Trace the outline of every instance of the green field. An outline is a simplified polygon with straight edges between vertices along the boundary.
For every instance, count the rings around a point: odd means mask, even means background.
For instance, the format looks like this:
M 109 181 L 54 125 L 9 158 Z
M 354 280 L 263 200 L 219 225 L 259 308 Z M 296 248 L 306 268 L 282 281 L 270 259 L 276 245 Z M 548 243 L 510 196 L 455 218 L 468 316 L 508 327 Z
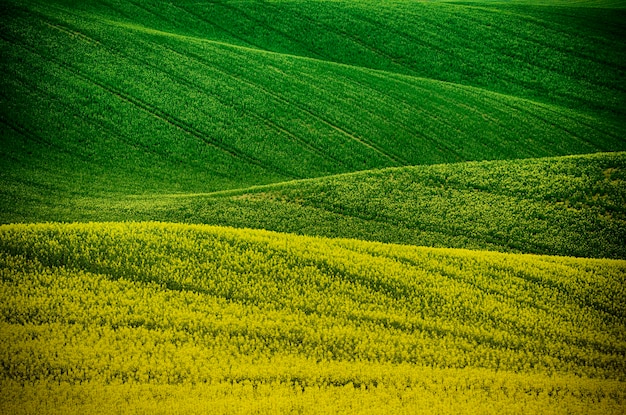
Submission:
M 255 188 L 242 191 L 182 197 L 127 198 L 116 207 L 118 216 L 131 210 L 144 220 L 199 221 L 224 225 L 249 226 L 287 232 L 336 237 L 347 237 L 419 245 L 604 258 L 626 258 L 626 162 L 626 153 L 604 153 L 598 155 L 496 162 L 466 163 L 386 169 Z
M 626 153 L 604 153 L 591 155 L 509 161 L 463 163 L 392 168 L 211 193 L 75 197 L 71 199 L 45 197 L 47 203 L 41 203 L 41 196 L 32 195 L 30 209 L 16 203 L 5 210 L 3 220 L 7 222 L 76 221 L 86 222 L 111 221 L 154 221 L 184 223 L 200 223 L 272 230 L 281 232 L 430 246 L 481 249 L 510 252 L 626 259 Z
M 626 412 L 626 8 L 622 0 L 415 1 L 411 0 L 222 0 L 218 1 L 98 0 L 0 0 L 0 413 L 367 413 L 620 414 Z
M 100 2 L 56 3 L 29 1 L 3 1 L 1 45 L 2 55 L 2 181 L 29 190 L 62 194 L 204 192 L 383 167 L 490 159 L 525 158 L 626 150 L 624 115 L 624 13 L 620 10 L 515 6 L 409 2 L 384 4 L 363 2 L 225 3 Z

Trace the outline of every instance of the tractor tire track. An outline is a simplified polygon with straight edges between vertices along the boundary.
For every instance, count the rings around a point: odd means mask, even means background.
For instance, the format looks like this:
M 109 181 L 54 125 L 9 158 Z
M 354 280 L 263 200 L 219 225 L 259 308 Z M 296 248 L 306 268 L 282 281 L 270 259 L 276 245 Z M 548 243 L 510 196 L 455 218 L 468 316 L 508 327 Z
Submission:
M 215 94 L 210 94 L 213 96 L 221 103 L 232 108 L 239 108 L 252 117 L 265 124 L 289 138 L 294 142 L 296 142 L 306 149 L 324 159 L 329 159 L 345 167 L 346 167 L 345 163 L 332 155 L 325 152 L 304 139 L 299 137 L 292 132 L 277 124 L 269 118 L 263 116 L 245 108 L 236 106 L 228 103 Z M 190 59 L 189 55 L 185 55 L 167 46 L 160 44 L 155 44 L 155 46 L 167 50 L 172 53 L 187 59 Z M 201 65 L 217 71 L 222 74 L 230 76 L 231 74 L 215 68 L 215 66 L 210 66 L 198 60 L 194 57 L 191 58 Z M 176 77 L 180 82 L 190 87 L 198 88 L 202 88 L 202 86 L 187 81 L 180 77 L 176 76 Z M 173 76 L 175 76 L 169 72 L 163 72 Z
M 236 14 L 236 15 L 245 17 L 248 21 L 256 23 L 256 24 L 269 32 L 273 32 L 278 34 L 282 37 L 299 46 L 306 51 L 312 55 L 311 58 L 327 59 L 326 57 L 311 49 L 303 43 L 293 36 L 288 33 L 270 26 L 265 23 L 261 20 L 251 16 L 243 10 L 232 5 L 227 3 L 215 3 L 215 5 L 219 5 L 219 7 L 230 10 Z M 266 48 L 262 48 L 263 50 L 267 50 Z
M 46 56 L 29 46 L 12 42 L 20 47 L 45 60 L 55 64 L 60 68 L 64 69 L 78 78 L 91 83 L 120 99 L 133 105 L 157 119 L 182 131 L 200 140 L 206 144 L 218 150 L 226 153 L 232 157 L 260 167 L 265 170 L 273 172 L 283 176 L 294 178 L 290 174 L 265 164 L 261 161 L 246 154 L 218 140 L 212 138 L 208 136 L 203 132 L 150 104 L 125 92 L 85 74 L 78 69 L 65 62 L 60 61 L 50 56 Z M 6 41 L 11 42 L 11 39 L 7 39 L 4 33 L 0 35 Z M 68 32 L 66 28 L 64 31 Z
M 140 149 L 142 153 L 148 153 L 158 158 L 183 164 L 185 160 L 173 153 L 160 152 L 146 144 L 135 140 L 131 140 L 125 135 L 110 125 L 108 125 L 102 120 L 89 117 L 84 117 L 84 113 L 77 111 L 76 107 L 66 100 L 59 99 L 60 97 L 36 85 L 25 84 L 20 82 L 22 88 L 27 90 L 36 91 L 38 95 L 45 96 L 55 100 L 58 104 L 66 109 L 66 113 L 75 117 L 80 118 L 86 123 L 94 127 L 99 131 L 105 132 L 108 138 L 111 138 L 132 148 Z M 211 166 L 203 166 L 203 170 L 208 170 L 214 175 L 224 178 L 230 177 L 223 172 L 216 169 L 211 168 Z M 41 139 L 40 141 L 52 147 L 55 147 L 64 152 L 74 154 L 68 150 L 53 143 Z M 86 86 L 92 83 L 85 82 Z M 69 83 L 67 87 L 72 87 Z M 80 157 L 82 154 L 76 154 Z
M 549 119 L 520 105 L 511 103 L 507 101 L 502 99 L 498 99 L 494 97 L 486 97 L 487 99 L 505 106 L 519 112 L 526 114 L 531 117 L 539 120 L 545 125 L 553 125 L 559 129 L 563 131 L 576 140 L 580 142 L 588 145 L 588 146 L 597 150 L 599 148 L 589 140 L 578 134 L 572 131 L 561 124 L 555 123 Z M 543 106 L 539 106 L 539 108 L 544 108 Z M 512 111 L 508 113 L 514 114 Z
M 380 151 L 385 153 L 397 163 L 401 165 L 409 165 L 413 163 L 411 163 L 400 156 L 391 152 L 386 148 L 381 145 L 376 143 L 372 140 L 361 138 L 364 141 L 368 143 Z M 307 77 L 313 81 L 308 83 L 308 86 L 312 89 L 320 92 L 324 96 L 330 95 L 326 90 L 317 86 L 315 82 L 315 77 L 307 74 L 302 74 L 303 77 Z M 379 116 L 363 107 L 359 109 L 369 114 L 374 118 L 378 118 Z M 338 114 L 337 118 L 344 118 L 340 115 L 344 113 L 338 110 Z M 344 114 L 347 119 L 350 114 Z
M 315 154 L 324 159 L 330 159 L 340 165 L 347 167 L 343 161 L 327 153 L 305 140 L 300 138 L 290 131 L 273 122 L 272 120 L 245 108 L 236 106 L 225 101 L 219 95 L 213 94 L 207 94 L 212 96 L 216 99 L 223 105 L 230 108 L 239 108 L 247 114 L 299 144 L 310 152 Z M 147 66 L 168 76 L 173 80 L 190 88 L 195 90 L 197 89 L 205 91 L 203 86 L 189 81 L 161 67 L 144 60 L 141 60 L 131 56 L 119 49 L 111 46 L 106 46 L 99 40 L 72 29 L 65 27 L 69 32 L 78 36 L 83 40 L 99 46 L 107 50 L 112 54 L 117 55 L 140 65 Z M 162 48 L 184 58 L 189 59 L 189 57 L 173 49 L 163 45 L 151 42 L 153 46 Z M 301 178 L 293 173 L 283 172 L 291 178 Z M 61 26 L 57 26 L 46 22 L 46 24 L 59 30 L 63 30 Z M 195 59 L 199 63 L 204 66 L 215 69 Z M 218 72 L 229 75 L 227 72 L 220 71 Z
M 383 90 L 371 85 L 360 82 L 346 75 L 342 75 L 341 78 L 348 82 L 392 100 L 401 104 L 412 111 L 432 120 L 437 124 L 441 124 L 442 120 L 437 117 L 441 115 L 441 112 L 434 112 L 429 110 L 425 107 L 418 107 L 405 99 L 389 92 L 389 90 Z M 457 151 L 444 144 L 434 136 L 428 135 L 423 131 L 410 126 L 403 122 L 398 123 L 410 134 L 414 134 L 432 144 L 435 149 L 440 153 L 444 155 L 453 156 L 458 161 L 466 160 Z M 385 74 L 377 72 L 373 73 L 366 70 L 361 71 L 369 76 L 373 76 L 379 79 L 390 79 L 394 81 L 414 88 L 423 91 L 426 96 L 435 97 L 440 100 L 455 105 L 461 105 L 456 101 L 446 99 L 445 96 L 438 91 L 426 88 L 422 86 L 405 82 L 398 78 L 386 76 Z M 448 108 L 444 106 L 441 107 L 437 106 L 437 108 Z
M 0 34 L 5 40 L 25 49 L 32 53 L 57 65 L 84 80 L 92 83 L 121 99 L 133 105 L 154 117 L 200 140 L 206 144 L 228 154 L 233 157 L 255 165 L 269 171 L 291 178 L 298 178 L 292 174 L 274 166 L 270 165 L 235 148 L 219 140 L 212 138 L 202 131 L 177 118 L 153 105 L 152 105 L 141 99 L 128 94 L 121 90 L 87 75 L 76 68 L 51 56 L 44 56 L 40 52 L 29 46 L 19 43 Z M 68 35 L 78 37 L 84 41 L 102 48 L 102 44 L 96 40 L 80 32 L 46 21 L 48 17 L 39 16 L 45 25 L 62 32 Z
M 168 76 L 176 83 L 184 85 L 193 90 L 201 90 L 213 97 L 224 106 L 233 109 L 239 109 L 258 121 L 268 126 L 274 130 L 284 135 L 293 141 L 299 144 L 310 152 L 315 154 L 324 159 L 330 159 L 340 164 L 345 166 L 342 161 L 324 153 L 323 151 L 297 136 L 288 130 L 278 125 L 269 119 L 246 108 L 229 103 L 220 96 L 216 94 L 212 94 L 205 90 L 203 85 L 192 82 L 160 66 L 154 65 L 148 61 L 135 58 L 117 48 L 104 46 L 111 54 L 119 56 L 143 66 L 147 66 Z M 168 51 L 185 59 L 189 59 L 189 57 L 180 53 L 173 49 L 163 45 L 152 42 L 151 45 Z M 293 173 L 289 173 L 291 178 L 302 178 Z M 202 63 L 200 62 L 203 66 L 207 66 Z
M 395 57 L 387 53 L 368 44 L 357 37 L 321 21 L 315 20 L 307 16 L 293 10 L 287 10 L 286 13 L 300 20 L 321 28 L 328 32 L 332 32 L 340 38 L 344 38 L 366 50 L 387 60 L 400 67 L 410 71 L 411 73 L 415 73 L 415 71 L 400 61 Z M 321 58 L 330 62 L 341 63 L 345 62 L 338 62 L 327 56 Z M 278 7 L 268 2 L 268 6 L 272 7 L 276 10 L 280 10 Z
M 210 25 L 227 34 L 233 38 L 242 42 L 244 46 L 246 45 L 251 46 L 259 50 L 265 50 L 263 47 L 241 37 L 229 30 L 220 25 L 201 16 L 179 5 L 173 4 L 175 3 L 170 3 L 170 6 L 183 12 L 205 23 Z
M 0 113 L 0 123 L 6 125 L 7 127 L 21 135 L 30 141 L 34 142 L 38 142 L 50 148 L 56 148 L 59 152 L 67 154 L 74 156 L 74 154 L 67 149 L 57 144 L 52 141 L 47 139 L 28 128 L 20 124 L 14 120 L 11 120 L 5 117 L 5 115 Z M 0 92 L 0 96 L 7 98 L 7 96 Z
M 293 107 L 315 119 L 330 128 L 338 132 L 344 136 L 370 149 L 388 159 L 393 163 L 403 165 L 401 161 L 396 159 L 393 155 L 387 154 L 384 150 L 379 148 L 376 144 L 372 143 L 365 139 L 360 138 L 342 128 L 323 117 L 313 112 L 307 108 L 288 99 L 256 83 L 244 78 L 240 75 L 236 75 L 217 64 L 208 62 L 202 57 L 192 52 L 188 52 L 186 55 L 192 57 L 196 60 L 202 62 L 206 65 L 217 70 L 227 76 L 232 78 L 253 88 L 260 90 L 264 93 L 283 103 Z

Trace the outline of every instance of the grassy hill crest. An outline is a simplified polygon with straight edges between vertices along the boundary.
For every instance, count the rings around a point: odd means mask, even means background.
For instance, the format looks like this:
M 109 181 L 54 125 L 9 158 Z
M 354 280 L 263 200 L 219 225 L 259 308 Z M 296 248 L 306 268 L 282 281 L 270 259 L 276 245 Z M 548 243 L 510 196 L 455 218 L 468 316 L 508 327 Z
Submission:
M 262 229 L 299 234 L 349 238 L 418 245 L 494 250 L 498 251 L 590 257 L 626 258 L 623 242 L 626 236 L 626 153 L 603 153 L 591 155 L 522 160 L 478 162 L 391 168 L 209 193 L 146 195 L 125 195 L 113 197 L 74 197 L 30 195 L 29 208 L 10 202 L 14 207 L 5 211 L 2 222 L 77 221 L 152 221 L 200 223 Z M 18 191 L 12 200 L 20 200 Z

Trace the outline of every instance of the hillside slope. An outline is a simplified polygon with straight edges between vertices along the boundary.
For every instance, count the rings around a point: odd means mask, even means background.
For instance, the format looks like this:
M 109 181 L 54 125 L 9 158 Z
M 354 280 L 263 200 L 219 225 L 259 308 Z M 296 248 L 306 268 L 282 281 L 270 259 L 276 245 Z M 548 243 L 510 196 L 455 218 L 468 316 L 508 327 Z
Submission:
M 6 0 L 0 3 L 0 74 L 0 192 L 46 193 L 65 198 L 79 196 L 212 191 L 384 167 L 474 160 L 522 158 L 626 150 L 624 115 L 624 20 L 620 10 L 438 3 L 302 2 L 249 2 L 71 1 Z
M 620 413 L 624 408 L 624 374 L 626 370 L 626 262 L 408 247 L 350 240 L 335 240 L 215 227 L 151 223 L 119 224 L 74 224 L 14 225 L 0 226 L 0 382 L 3 386 L 0 408 L 19 412 L 38 411 L 58 399 L 56 410 L 104 412 L 117 402 L 116 410 L 135 412 L 157 404 L 157 414 L 183 407 L 200 414 L 207 399 L 217 402 L 216 412 L 253 411 L 255 406 L 288 412 L 300 406 L 302 412 L 348 410 L 353 413 L 407 413 L 441 407 L 444 412 L 471 408 L 482 413 L 496 413 L 504 408 L 533 413 Z
M 626 49 L 621 41 L 624 31 L 624 2 L 606 1 L 587 2 L 583 9 L 576 1 L 550 2 L 546 1 L 508 2 L 479 1 L 461 2 L 382 1 L 320 1 L 300 0 L 285 2 L 232 1 L 201 2 L 142 0 L 123 2 L 113 0 L 76 2 L 71 0 L 55 0 L 52 7 L 36 0 L 21 3 L 31 4 L 37 12 L 58 17 L 61 10 L 72 11 L 83 19 L 91 17 L 132 26 L 146 27 L 159 31 L 303 57 L 469 85 L 505 94 L 564 103 L 576 103 L 581 107 L 605 107 L 623 113 L 623 68 Z
M 9 199 L 4 199 L 7 207 L 0 217 L 1 222 L 82 221 L 153 221 L 199 223 L 265 229 L 284 232 L 334 237 L 345 237 L 406 244 L 587 257 L 626 258 L 626 153 L 607 153 L 591 155 L 526 160 L 481 162 L 396 168 L 356 173 L 222 192 L 210 193 L 107 197 L 82 197 L 64 198 L 32 194 L 27 204 L 19 202 L 19 190 Z
M 626 32 L 626 10 L 622 0 L 425 2 L 409 0 L 172 1 L 148 0 L 0 0 L 0 414 L 210 413 L 397 414 L 439 413 L 620 414 L 626 413 Z

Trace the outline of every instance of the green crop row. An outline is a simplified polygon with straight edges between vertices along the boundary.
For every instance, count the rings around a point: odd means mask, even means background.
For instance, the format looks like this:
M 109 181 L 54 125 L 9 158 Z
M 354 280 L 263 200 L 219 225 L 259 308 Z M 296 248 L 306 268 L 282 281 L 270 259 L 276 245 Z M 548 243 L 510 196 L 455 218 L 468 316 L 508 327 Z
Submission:
M 621 36 L 624 10 L 619 8 L 546 7 L 542 5 L 482 2 L 346 2 L 320 1 L 262 2 L 237 1 L 164 3 L 154 0 L 128 2 L 108 0 L 101 2 L 85 1 L 72 9 L 114 20 L 145 25 L 157 30 L 229 43 L 264 50 L 301 56 L 482 87 L 512 95 L 553 100 L 558 103 L 611 108 L 621 111 L 619 101 L 623 102 L 623 89 L 616 90 L 625 51 Z M 36 8 L 43 6 L 36 1 L 30 1 Z M 64 6 L 65 1 L 56 1 L 58 6 Z

